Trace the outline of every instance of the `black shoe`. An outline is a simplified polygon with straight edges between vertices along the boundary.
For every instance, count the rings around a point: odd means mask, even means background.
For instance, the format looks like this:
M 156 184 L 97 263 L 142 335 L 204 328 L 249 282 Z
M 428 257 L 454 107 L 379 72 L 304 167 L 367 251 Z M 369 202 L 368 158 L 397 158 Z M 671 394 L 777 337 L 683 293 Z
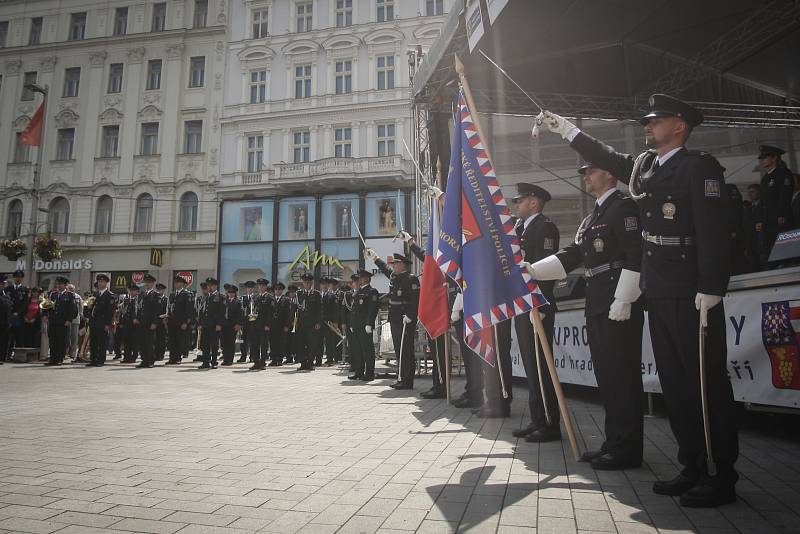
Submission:
M 442 399 L 446 398 L 446 391 L 433 388 L 420 394 L 421 397 L 427 399 Z
M 147 368 L 153 368 L 156 366 L 152 363 L 150 364 L 148 364 L 144 367 Z
M 217 369 L 218 365 L 217 363 L 212 363 L 211 365 L 211 369 Z
M 97 364 L 93 363 L 87 363 L 86 362 L 85 367 L 92 367 L 97 366 Z
M 120 355 L 113 355 L 115 356 L 111 359 L 116 360 L 121 359 L 122 356 Z
M 561 440 L 560 428 L 552 428 L 544 427 L 539 429 L 538 429 L 527 435 L 525 439 L 526 442 L 535 443 L 552 442 Z
M 354 374 L 348 376 L 347 379 L 351 381 L 361 380 L 363 377 L 363 375 Z
M 681 494 L 679 501 L 681 506 L 695 508 L 710 508 L 732 503 L 736 501 L 736 495 L 734 485 L 726 480 L 725 482 L 714 480 L 718 477 L 703 477 L 698 484 Z
M 360 378 L 360 380 L 364 382 L 369 382 L 374 380 L 374 376 L 370 375 L 367 375 Z
M 465 397 L 460 397 L 451 403 L 454 407 L 459 408 L 474 408 L 478 407 L 471 402 L 471 400 Z
M 665 481 L 656 481 L 653 485 L 653 492 L 660 495 L 673 496 L 681 496 L 681 495 L 694 487 L 699 479 L 699 475 L 697 474 L 681 472 L 673 479 Z
M 604 455 L 607 451 L 599 450 L 594 450 L 592 451 L 586 451 L 583 453 L 581 455 L 579 462 L 583 462 L 588 463 L 595 459 Z
M 616 470 L 631 469 L 641 467 L 641 460 L 631 459 L 616 455 L 610 452 L 594 458 L 591 462 L 592 468 L 596 470 Z
M 221 366 L 232 366 L 233 364 L 233 362 L 229 362 L 225 361 L 226 362 L 222 362 Z
M 204 363 L 202 365 L 197 368 L 199 369 L 209 369 L 212 367 L 208 364 Z
M 260 366 L 256 364 L 254 364 L 248 369 L 252 371 L 261 370 Z
M 192 360 L 194 362 L 202 362 L 202 358 L 201 357 L 197 357 Z
M 277 362 L 273 361 L 272 361 L 267 365 L 270 367 L 274 367 L 278 366 Z
M 167 365 L 178 365 L 182 362 L 180 360 L 170 359 L 164 364 Z
M 243 358 L 238 359 L 236 363 L 247 363 L 247 358 L 245 357 L 241 357 Z
M 137 368 L 144 368 L 149 367 L 144 363 L 143 362 L 135 366 Z
M 400 382 L 395 384 L 391 385 L 395 390 L 413 390 L 413 384 L 408 384 Z
M 398 388 L 396 387 L 400 386 L 404 384 L 402 382 L 398 380 L 391 384 L 389 384 L 389 387 L 394 388 Z
M 540 426 L 532 423 L 525 427 L 512 431 L 512 436 L 519 438 L 525 437 L 531 434 L 540 428 Z

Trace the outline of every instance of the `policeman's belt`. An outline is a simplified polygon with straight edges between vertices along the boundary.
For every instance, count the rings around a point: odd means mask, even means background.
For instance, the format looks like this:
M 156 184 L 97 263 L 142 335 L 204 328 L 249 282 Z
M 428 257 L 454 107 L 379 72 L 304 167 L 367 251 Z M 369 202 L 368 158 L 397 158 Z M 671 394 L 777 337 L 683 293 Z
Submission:
M 400 306 L 405 304 L 405 302 L 403 301 L 390 300 L 389 303 L 390 305 L 395 306 Z
M 624 262 L 622 260 L 603 264 L 592 268 L 586 268 L 584 271 L 584 277 L 590 278 L 599 274 L 609 271 L 613 269 L 620 269 L 624 266 Z
M 642 235 L 644 240 L 651 243 L 661 246 L 690 246 L 694 245 L 694 237 L 690 236 L 662 236 L 649 234 L 649 233 L 643 230 Z

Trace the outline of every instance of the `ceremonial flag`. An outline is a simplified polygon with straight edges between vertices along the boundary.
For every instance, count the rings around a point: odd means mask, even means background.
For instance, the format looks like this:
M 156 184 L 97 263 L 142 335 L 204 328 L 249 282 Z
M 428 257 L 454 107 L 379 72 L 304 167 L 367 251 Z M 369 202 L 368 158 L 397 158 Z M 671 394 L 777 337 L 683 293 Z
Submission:
M 439 220 L 438 200 L 432 198 L 430 212 L 428 238 L 422 276 L 418 314 L 419 319 L 431 338 L 435 338 L 445 333 L 449 327 L 449 311 L 448 296 L 445 277 L 435 261 L 435 253 L 438 249 L 438 244 L 440 227 Z
M 504 198 L 493 168 L 462 92 L 459 101 L 453 136 L 450 165 L 436 259 L 439 267 L 462 287 L 464 303 L 464 338 L 467 345 L 490 365 L 495 366 L 495 351 L 492 343 L 491 328 L 496 324 L 522 314 L 547 303 L 536 282 L 519 264 L 523 260 L 511 213 Z
M 20 135 L 20 143 L 26 145 L 37 146 L 41 146 L 44 106 L 44 103 L 42 103 L 34 114 L 29 123 Z

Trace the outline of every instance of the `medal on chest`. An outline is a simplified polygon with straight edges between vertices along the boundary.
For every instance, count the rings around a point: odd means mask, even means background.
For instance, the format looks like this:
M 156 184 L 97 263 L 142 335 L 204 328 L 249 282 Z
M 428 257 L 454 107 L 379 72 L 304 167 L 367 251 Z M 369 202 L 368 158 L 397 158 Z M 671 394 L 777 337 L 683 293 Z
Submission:
M 670 202 L 665 202 L 662 206 L 661 211 L 665 219 L 673 220 L 676 212 L 676 205 Z
M 398 297 L 402 296 L 402 290 L 400 289 L 399 288 L 396 292 L 396 294 Z
M 594 248 L 594 250 L 598 253 L 602 253 L 604 249 L 605 244 L 603 239 L 599 237 L 598 237 L 593 240 L 592 244 Z

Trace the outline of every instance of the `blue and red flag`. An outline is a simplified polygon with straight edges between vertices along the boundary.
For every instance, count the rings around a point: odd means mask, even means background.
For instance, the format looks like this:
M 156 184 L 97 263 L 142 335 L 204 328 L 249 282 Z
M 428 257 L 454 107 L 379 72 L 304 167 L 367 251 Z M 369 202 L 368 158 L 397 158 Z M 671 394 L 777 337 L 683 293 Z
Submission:
M 453 136 L 450 165 L 436 259 L 440 269 L 462 287 L 464 303 L 464 338 L 467 345 L 490 365 L 495 366 L 495 352 L 491 332 L 494 325 L 548 303 L 536 282 L 520 264 L 522 257 L 512 215 L 503 196 L 492 165 L 462 93 L 459 100 Z
M 449 313 L 448 296 L 445 277 L 435 261 L 435 252 L 438 248 L 438 243 L 440 227 L 439 222 L 439 211 L 438 200 L 431 199 L 428 237 L 422 275 L 418 313 L 418 317 L 430 337 L 435 339 L 446 332 L 449 327 Z

